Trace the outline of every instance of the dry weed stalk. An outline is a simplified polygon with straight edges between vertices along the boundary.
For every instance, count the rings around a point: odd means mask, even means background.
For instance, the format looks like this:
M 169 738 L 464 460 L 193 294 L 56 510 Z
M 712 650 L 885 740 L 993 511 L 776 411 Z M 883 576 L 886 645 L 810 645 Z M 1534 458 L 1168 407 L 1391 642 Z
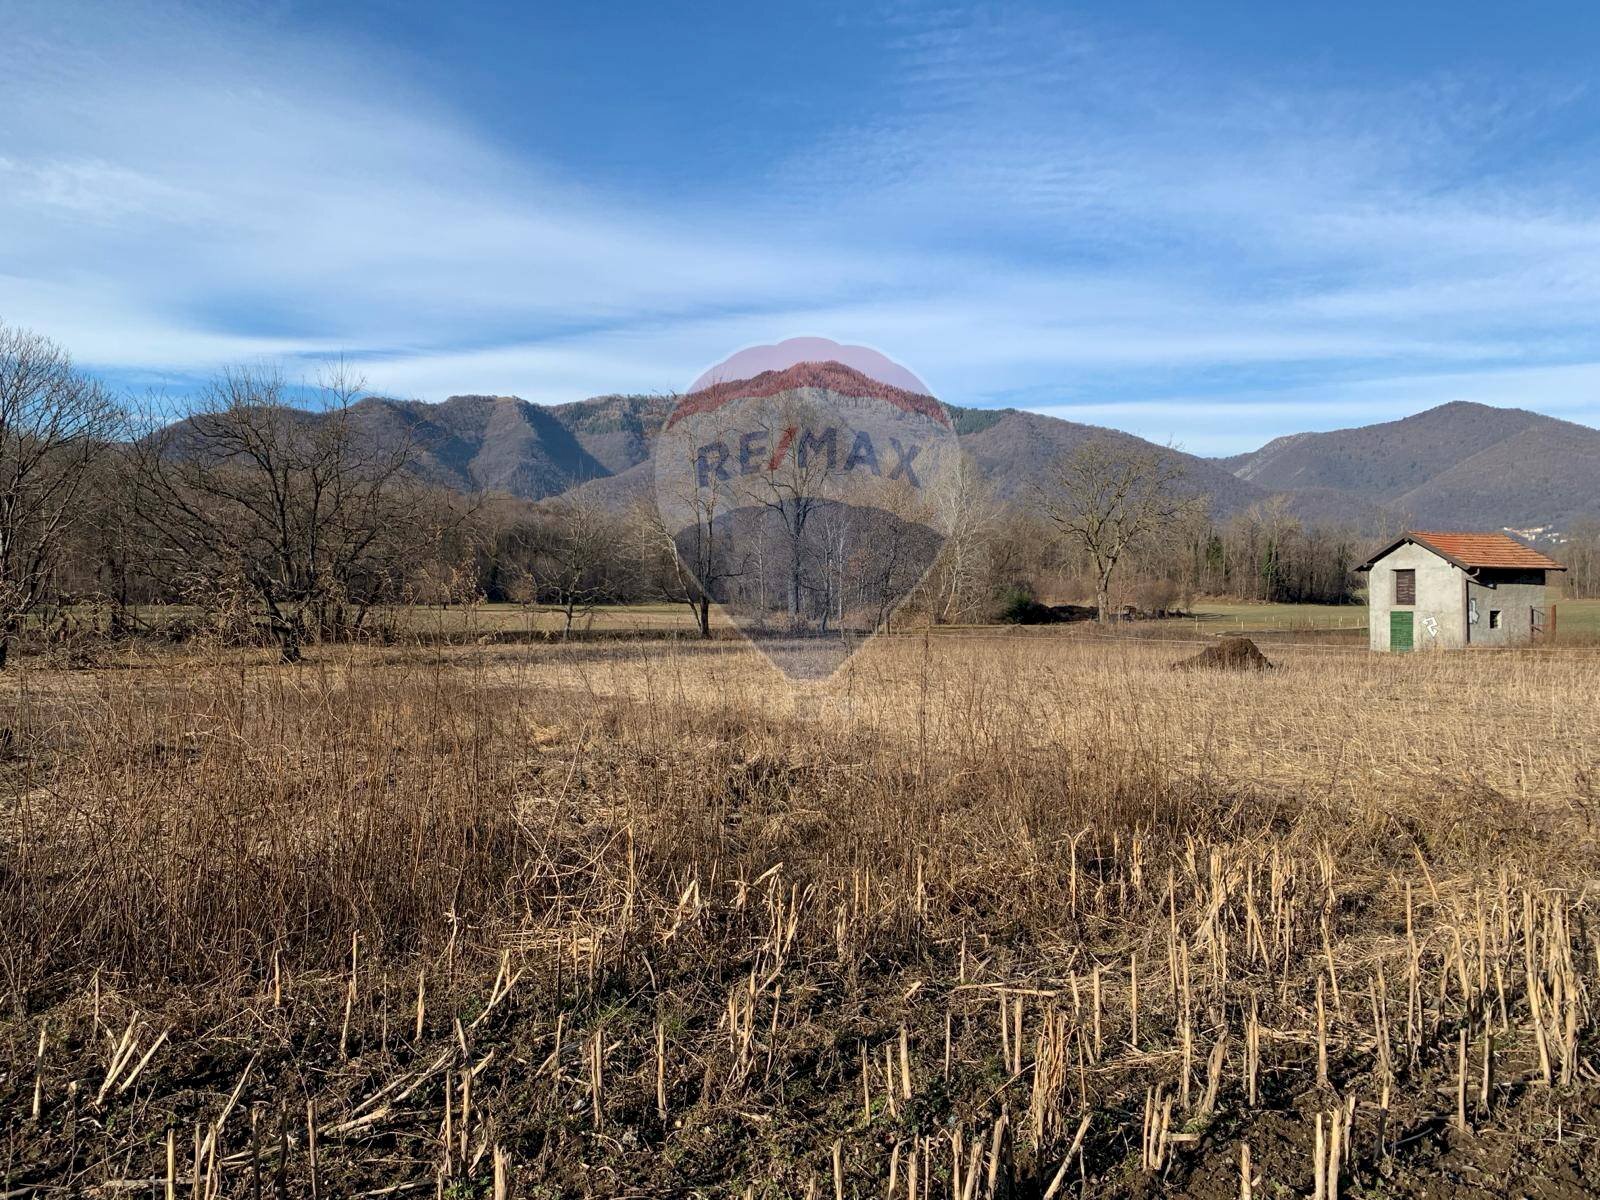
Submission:
M 509 1195 L 597 1155 L 616 1179 L 646 1180 L 663 1154 L 699 1186 L 769 1174 L 795 1193 L 891 1191 L 977 1200 L 1015 1187 L 1050 1196 L 1111 1186 L 1119 1147 L 1139 1136 L 1143 1169 L 1175 1184 L 1209 1168 L 1250 1197 L 1283 1163 L 1250 1122 L 1310 1096 L 1319 1115 L 1293 1151 L 1327 1200 L 1418 1150 L 1413 1130 L 1438 1118 L 1482 1130 L 1591 1083 L 1600 942 L 1588 874 L 1594 841 L 1565 798 L 1586 764 L 1556 735 L 1600 734 L 1592 714 L 1550 708 L 1550 696 L 1579 694 L 1585 677 L 1563 662 L 1532 659 L 1492 690 L 1474 662 L 1338 662 L 1249 684 L 1172 675 L 1149 647 L 971 651 L 958 643 L 917 662 L 889 643 L 867 649 L 812 719 L 772 714 L 741 655 L 555 648 L 536 657 L 343 653 L 298 669 L 154 662 L 137 681 L 110 678 L 16 701 L 13 722 L 48 751 L 20 773 L 0 900 L 19 1114 L 31 1113 L 23 1181 L 177 1189 L 177 1127 L 196 1132 L 187 1184 L 200 1195 L 229 1194 L 246 1178 L 310 1194 L 378 1184 L 380 1141 L 424 1183 Z M 1467 722 L 1432 764 L 1350 699 L 1374 688 L 1496 707 L 1498 723 Z M 816 1135 L 784 1150 L 717 1131 L 796 1127 Z M 1504 764 L 1493 806 L 1445 796 Z M 1224 734 L 1205 724 L 1203 698 L 1239 714 Z M 197 1057 L 218 1065 L 214 1089 L 186 1086 Z M 391 994 L 400 1020 L 415 983 L 407 1037 L 388 1034 Z M 1372 1083 L 1359 1138 L 1354 1087 Z M 1221 1166 L 1204 1130 L 1228 1130 Z

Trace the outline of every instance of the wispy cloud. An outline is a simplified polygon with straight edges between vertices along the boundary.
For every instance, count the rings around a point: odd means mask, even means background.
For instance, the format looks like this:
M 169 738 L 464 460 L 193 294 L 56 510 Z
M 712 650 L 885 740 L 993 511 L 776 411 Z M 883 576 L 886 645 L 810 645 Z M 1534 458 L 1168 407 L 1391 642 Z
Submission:
M 1599 424 L 1600 340 L 1589 319 L 1600 296 L 1600 210 L 1583 147 L 1535 135 L 1589 100 L 1568 82 L 1424 79 L 1366 89 L 1235 78 L 1161 40 L 1028 9 L 904 15 L 867 113 L 806 144 L 776 147 L 759 185 L 658 197 L 602 189 L 485 135 L 443 97 L 420 90 L 379 42 L 345 47 L 255 16 L 161 6 L 100 10 L 91 22 L 63 7 L 23 6 L 0 54 L 0 318 L 35 326 L 121 379 L 186 379 L 242 357 L 348 354 L 378 389 L 435 399 L 456 391 L 516 392 L 550 402 L 611 390 L 675 388 L 737 346 L 811 332 L 881 346 L 952 400 L 1043 408 L 1223 451 L 1297 428 L 1381 417 L 1446 398 L 1514 402 Z

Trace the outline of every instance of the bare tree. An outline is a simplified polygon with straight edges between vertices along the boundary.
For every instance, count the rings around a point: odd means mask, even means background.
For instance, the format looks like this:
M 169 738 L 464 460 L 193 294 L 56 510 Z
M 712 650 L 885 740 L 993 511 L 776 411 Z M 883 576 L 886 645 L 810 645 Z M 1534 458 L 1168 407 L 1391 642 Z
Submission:
M 826 477 L 841 456 L 836 427 L 825 409 L 793 399 L 767 415 L 766 427 L 740 448 L 745 455 L 753 451 L 755 469 L 741 481 L 748 501 L 775 519 L 779 532 L 786 607 L 791 623 L 798 625 L 804 618 L 808 592 L 822 597 L 824 589 L 815 569 L 816 548 L 806 534 L 809 521 L 824 501 Z
M 286 386 L 278 375 L 265 369 L 230 370 L 211 383 L 181 421 L 138 438 L 133 453 L 135 491 L 152 540 L 169 576 L 203 603 L 212 596 L 239 596 L 266 624 L 285 661 L 297 661 L 308 638 L 358 629 L 372 604 L 397 591 L 402 574 L 412 564 L 421 492 L 404 479 L 412 448 L 406 441 L 382 441 L 360 426 L 354 406 L 364 384 L 335 365 L 324 374 L 309 405 L 290 405 Z
M 118 444 L 98 458 L 75 506 L 78 516 L 68 540 L 65 567 L 59 574 L 58 598 L 64 607 L 97 609 L 104 622 L 90 621 L 95 626 L 114 636 L 140 627 L 138 603 L 155 599 L 148 559 L 148 545 L 137 521 L 129 518 L 135 509 L 128 477 L 126 448 Z
M 1569 569 L 1566 582 L 1574 599 L 1600 596 L 1600 521 L 1591 516 L 1582 516 L 1573 521 L 1567 532 L 1566 544 L 1561 551 L 1562 558 Z
M 71 526 L 81 517 L 94 463 L 108 450 L 121 415 L 100 384 L 75 369 L 66 351 L 44 337 L 0 323 L 0 668 L 4 668 L 12 642 L 36 607 L 48 596 Z
M 673 598 L 687 604 L 702 638 L 710 638 L 710 609 L 730 581 L 744 574 L 748 547 L 740 547 L 732 527 L 734 500 L 731 485 L 710 472 L 688 469 L 658 478 L 655 504 L 642 500 L 636 510 L 634 523 L 650 543 L 663 549 L 669 561 L 665 591 Z M 731 424 L 702 421 L 697 428 L 705 441 L 734 441 Z
M 971 613 L 983 595 L 986 582 L 986 549 L 990 534 L 1000 512 L 991 487 L 970 457 L 961 456 L 932 491 L 933 514 L 944 540 L 930 590 L 930 612 L 946 623 L 958 622 Z
M 819 632 L 827 635 L 831 619 L 841 631 L 844 627 L 848 568 L 852 558 L 861 559 L 860 545 L 872 524 L 865 511 L 859 511 L 846 504 L 833 503 L 820 506 L 813 518 L 813 535 L 809 540 L 817 562 L 814 570 L 809 574 L 808 583 L 813 592 L 813 605 L 819 616 Z
M 547 599 L 564 617 L 563 636 L 570 635 L 576 616 L 587 614 L 613 598 L 617 587 L 616 571 L 620 530 L 617 517 L 592 498 L 581 494 L 563 496 L 544 505 L 532 537 L 530 575 L 536 592 Z
M 1097 613 L 1101 622 L 1108 622 L 1111 585 L 1118 566 L 1129 552 L 1153 539 L 1204 502 L 1181 489 L 1184 465 L 1173 450 L 1096 439 L 1086 442 L 1057 462 L 1039 489 L 1040 505 L 1061 536 L 1087 553 L 1095 573 Z
M 888 481 L 873 489 L 871 506 L 854 510 L 855 540 L 848 562 L 856 609 L 872 628 L 886 628 L 898 606 L 927 574 L 932 589 L 931 569 L 938 556 L 942 531 L 938 529 L 940 515 L 908 480 Z

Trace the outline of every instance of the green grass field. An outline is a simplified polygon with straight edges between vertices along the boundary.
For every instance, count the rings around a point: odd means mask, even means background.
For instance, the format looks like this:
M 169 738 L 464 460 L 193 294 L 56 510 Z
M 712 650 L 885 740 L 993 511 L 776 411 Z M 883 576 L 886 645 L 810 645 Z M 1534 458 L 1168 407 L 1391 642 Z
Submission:
M 1557 603 L 1558 633 L 1563 636 L 1578 635 L 1600 639 L 1600 600 L 1568 601 Z
M 1198 628 L 1211 632 L 1221 632 L 1232 629 L 1248 633 L 1258 631 L 1365 631 L 1368 621 L 1365 605 L 1261 604 L 1197 602 L 1192 608 L 1192 618 Z M 1557 632 L 1559 640 L 1600 640 L 1600 600 L 1558 600 L 1555 605 L 1557 613 Z
M 1201 628 L 1209 632 L 1218 632 L 1231 628 L 1243 631 L 1346 630 L 1365 630 L 1367 626 L 1367 611 L 1364 605 L 1262 604 L 1207 602 L 1194 603 L 1191 611 L 1192 617 Z

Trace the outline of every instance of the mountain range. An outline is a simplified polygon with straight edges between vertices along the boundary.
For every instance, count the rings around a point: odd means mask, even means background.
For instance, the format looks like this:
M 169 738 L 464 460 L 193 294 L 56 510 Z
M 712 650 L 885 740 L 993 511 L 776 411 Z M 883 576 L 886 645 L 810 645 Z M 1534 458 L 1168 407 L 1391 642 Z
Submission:
M 1240 479 L 1268 491 L 1295 494 L 1308 491 L 1360 497 L 1422 527 L 1540 530 L 1565 528 L 1578 518 L 1600 516 L 1600 430 L 1521 409 L 1455 401 L 1396 421 L 1330 432 L 1298 434 L 1276 439 L 1254 452 L 1217 461 Z
M 1559 531 L 1583 516 L 1600 517 L 1600 431 L 1529 411 L 1456 402 L 1383 424 L 1276 438 L 1255 451 L 1222 459 L 1182 455 L 1188 484 L 1211 497 L 1212 513 L 1224 518 L 1280 495 L 1292 514 L 1307 522 L 1340 521 L 1375 531 L 1406 525 L 1434 528 Z M 659 395 L 611 395 L 546 407 L 512 396 L 458 395 L 437 404 L 370 397 L 357 404 L 358 416 L 377 438 L 407 438 L 417 449 L 419 475 L 433 483 L 465 492 L 499 492 L 534 501 L 580 488 L 616 505 L 650 488 L 649 452 L 677 400 Z M 1091 438 L 1150 446 L 1131 434 L 1014 409 L 949 408 L 963 446 L 1005 499 L 1024 499 L 1056 458 Z

